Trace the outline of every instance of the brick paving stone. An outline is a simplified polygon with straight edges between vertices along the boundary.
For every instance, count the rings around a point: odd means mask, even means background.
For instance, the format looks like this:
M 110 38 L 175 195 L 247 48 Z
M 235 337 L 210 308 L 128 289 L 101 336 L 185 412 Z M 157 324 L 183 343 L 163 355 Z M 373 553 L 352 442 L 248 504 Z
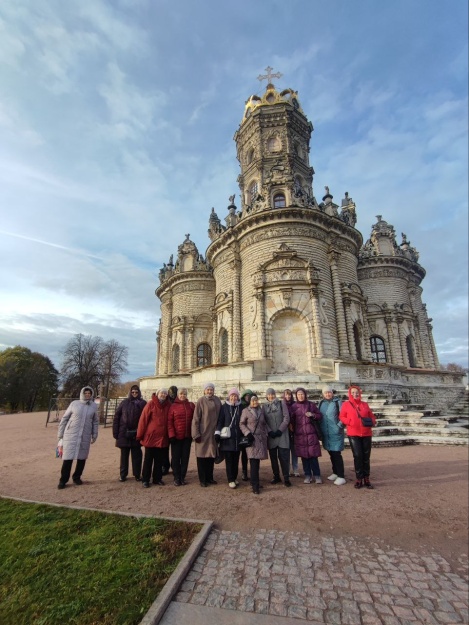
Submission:
M 439 623 L 446 624 L 455 625 L 463 622 L 461 617 L 454 612 L 449 612 L 435 611 L 433 614 Z
M 325 613 L 325 622 L 332 625 L 341 625 L 341 613 L 339 612 L 327 611 Z

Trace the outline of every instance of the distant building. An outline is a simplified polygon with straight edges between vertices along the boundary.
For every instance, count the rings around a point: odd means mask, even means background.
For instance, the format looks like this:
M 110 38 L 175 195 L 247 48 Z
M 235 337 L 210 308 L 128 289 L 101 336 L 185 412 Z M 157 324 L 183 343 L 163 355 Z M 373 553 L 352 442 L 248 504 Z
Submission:
M 213 208 L 209 218 L 208 235 L 211 241 L 203 258 L 187 233 L 176 254 L 160 271 L 160 284 L 155 293 L 161 299 L 161 318 L 157 338 L 156 375 L 140 380 L 147 396 L 160 385 L 187 385 L 196 396 L 208 379 L 216 383 L 220 392 L 231 384 L 254 388 L 303 382 L 313 389 L 325 381 L 346 385 L 353 380 L 370 389 L 378 387 L 405 397 L 418 386 L 421 398 L 435 385 L 455 386 L 460 393 L 460 378 L 438 370 L 439 366 L 429 317 L 422 299 L 421 283 L 425 275 L 418 253 L 403 234 L 401 243 L 397 243 L 394 228 L 379 216 L 365 245 L 356 225 L 356 205 L 347 192 L 338 205 L 327 186 L 319 203 L 313 192 L 313 170 L 309 158 L 312 127 L 302 108 L 296 92 L 288 88 L 280 92 L 269 82 L 263 97 L 251 96 L 246 102 L 243 118 L 234 137 L 241 169 L 239 177 L 240 202 L 231 195 L 226 217 L 221 221 Z

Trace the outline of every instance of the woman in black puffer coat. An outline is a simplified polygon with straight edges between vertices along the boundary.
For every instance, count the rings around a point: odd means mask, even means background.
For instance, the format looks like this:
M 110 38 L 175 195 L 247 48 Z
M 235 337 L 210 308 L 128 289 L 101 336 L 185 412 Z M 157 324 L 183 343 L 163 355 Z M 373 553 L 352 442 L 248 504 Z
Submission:
M 127 479 L 129 468 L 129 455 L 131 455 L 133 475 L 138 482 L 141 478 L 142 456 L 142 449 L 140 443 L 136 440 L 136 436 L 139 420 L 143 410 L 147 402 L 142 399 L 140 390 L 137 385 L 133 385 L 127 398 L 120 403 L 116 411 L 113 422 L 113 436 L 116 441 L 115 446 L 121 449 L 120 464 L 120 476 L 119 481 L 123 482 Z
M 243 436 L 239 426 L 242 409 L 238 390 L 234 388 L 228 392 L 228 401 L 222 405 L 219 414 L 215 435 L 215 439 L 220 448 L 220 451 L 224 453 L 225 459 L 226 471 L 229 487 L 233 489 L 237 487 L 238 483 L 239 460 L 241 451 L 238 445 L 240 440 Z M 231 434 L 229 438 L 221 438 L 222 428 L 229 427 Z

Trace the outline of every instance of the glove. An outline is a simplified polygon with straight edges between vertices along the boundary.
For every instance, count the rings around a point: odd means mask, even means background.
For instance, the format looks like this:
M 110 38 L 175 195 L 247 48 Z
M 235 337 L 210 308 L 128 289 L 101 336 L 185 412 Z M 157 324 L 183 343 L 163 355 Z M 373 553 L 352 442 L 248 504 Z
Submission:
M 94 444 L 95 443 L 97 439 L 94 437 L 92 437 L 91 440 L 91 444 Z
M 249 442 L 253 443 L 255 439 L 254 435 L 250 432 L 247 436 L 247 437 L 249 441 Z
M 177 441 L 176 437 L 173 437 L 169 438 L 169 443 L 175 443 Z
M 200 443 L 202 439 L 201 436 L 197 436 L 199 437 L 194 438 L 194 440 L 196 443 Z
M 215 434 L 214 438 L 215 438 L 216 443 L 219 444 L 221 439 L 220 435 L 219 434 Z
M 279 430 L 277 430 L 274 435 L 277 439 L 277 437 L 281 437 L 282 436 L 282 432 Z
M 273 439 L 276 437 L 276 432 L 272 431 L 269 431 L 268 434 L 269 437 Z

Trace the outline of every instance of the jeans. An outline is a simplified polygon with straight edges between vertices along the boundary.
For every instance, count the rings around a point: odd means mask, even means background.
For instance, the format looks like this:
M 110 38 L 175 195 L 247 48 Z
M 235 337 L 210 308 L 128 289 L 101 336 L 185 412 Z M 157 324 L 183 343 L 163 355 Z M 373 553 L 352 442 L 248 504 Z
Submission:
M 305 476 L 310 476 L 318 477 L 321 475 L 320 471 L 319 462 L 317 456 L 312 458 L 301 458 L 304 472 Z
M 173 471 L 174 479 L 178 481 L 183 481 L 186 477 L 189 461 L 192 439 L 190 438 L 183 438 L 185 439 L 175 441 L 171 443 L 171 466 Z
M 133 474 L 136 478 L 140 478 L 141 474 L 142 466 L 142 456 L 143 458 L 142 449 L 139 445 L 135 447 L 125 447 L 121 448 L 120 463 L 120 477 L 123 479 L 127 478 L 129 470 L 129 455 L 131 455 L 132 466 L 132 470 Z
M 226 473 L 228 482 L 236 482 L 238 476 L 239 464 L 240 451 L 225 451 L 225 459 Z
M 350 436 L 349 438 L 354 460 L 354 465 L 357 481 L 370 476 L 370 459 L 372 443 L 372 436 L 364 437 Z
M 333 473 L 339 477 L 344 478 L 344 462 L 340 451 L 328 451 L 331 460 Z

